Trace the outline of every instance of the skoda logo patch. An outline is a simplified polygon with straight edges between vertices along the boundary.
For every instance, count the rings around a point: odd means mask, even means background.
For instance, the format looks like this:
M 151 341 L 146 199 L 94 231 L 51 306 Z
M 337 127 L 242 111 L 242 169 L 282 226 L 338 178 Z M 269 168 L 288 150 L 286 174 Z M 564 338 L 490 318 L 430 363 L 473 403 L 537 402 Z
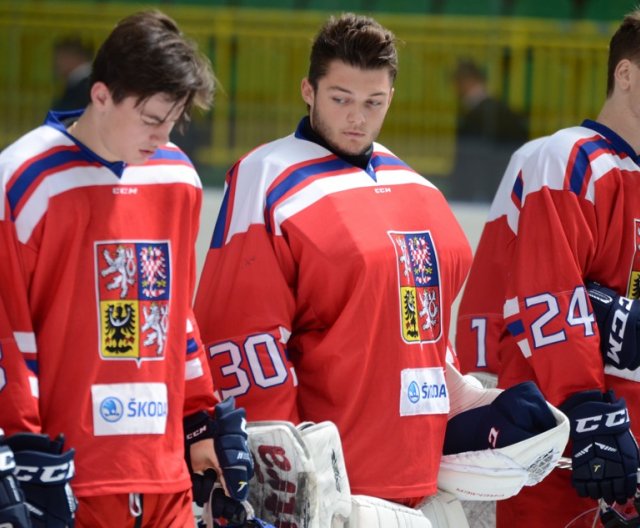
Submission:
M 104 420 L 111 423 L 116 422 L 122 418 L 124 408 L 122 402 L 118 398 L 112 397 L 106 397 L 100 405 L 100 414 Z
M 420 399 L 420 393 L 418 384 L 414 381 L 412 381 L 409 386 L 408 389 L 408 398 L 411 403 L 417 403 Z

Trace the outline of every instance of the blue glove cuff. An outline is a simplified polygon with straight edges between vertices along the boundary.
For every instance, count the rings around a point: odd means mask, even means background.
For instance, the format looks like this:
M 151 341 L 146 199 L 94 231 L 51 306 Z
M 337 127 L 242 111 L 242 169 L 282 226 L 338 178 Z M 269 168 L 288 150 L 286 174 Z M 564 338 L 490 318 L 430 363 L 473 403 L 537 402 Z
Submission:
M 253 463 L 247 441 L 245 412 L 243 408 L 235 409 L 235 402 L 232 397 L 216 405 L 215 412 L 215 420 L 213 425 L 214 435 L 214 448 L 222 469 L 228 490 L 232 498 L 241 501 L 246 500 L 248 493 L 248 484 L 253 474 Z

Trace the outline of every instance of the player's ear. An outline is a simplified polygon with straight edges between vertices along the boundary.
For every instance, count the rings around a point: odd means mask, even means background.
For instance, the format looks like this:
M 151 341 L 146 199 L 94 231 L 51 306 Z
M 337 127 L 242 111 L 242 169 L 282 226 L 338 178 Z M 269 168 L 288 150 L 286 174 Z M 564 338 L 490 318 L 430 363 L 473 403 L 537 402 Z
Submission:
M 111 99 L 111 95 L 109 90 L 106 84 L 102 82 L 98 81 L 93 84 L 90 91 L 91 102 L 98 108 L 103 108 Z
M 615 68 L 614 72 L 615 84 L 625 91 L 628 90 L 631 84 L 634 71 L 632 67 L 633 65 L 629 59 L 623 59 L 618 62 Z
M 301 94 L 303 99 L 307 105 L 312 106 L 314 102 L 315 91 L 312 85 L 306 77 L 301 81 Z

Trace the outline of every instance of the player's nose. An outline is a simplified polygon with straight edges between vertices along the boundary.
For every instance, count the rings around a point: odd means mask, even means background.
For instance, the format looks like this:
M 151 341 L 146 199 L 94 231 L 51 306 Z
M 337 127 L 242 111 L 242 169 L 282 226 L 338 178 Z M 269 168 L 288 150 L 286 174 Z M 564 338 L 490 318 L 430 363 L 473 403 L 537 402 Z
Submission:
M 359 125 L 365 122 L 365 118 L 364 113 L 358 110 L 352 110 L 348 115 L 348 122 L 356 125 Z
M 169 141 L 171 132 L 173 127 L 173 123 L 167 122 L 162 124 L 155 129 L 153 134 L 154 144 L 163 145 Z

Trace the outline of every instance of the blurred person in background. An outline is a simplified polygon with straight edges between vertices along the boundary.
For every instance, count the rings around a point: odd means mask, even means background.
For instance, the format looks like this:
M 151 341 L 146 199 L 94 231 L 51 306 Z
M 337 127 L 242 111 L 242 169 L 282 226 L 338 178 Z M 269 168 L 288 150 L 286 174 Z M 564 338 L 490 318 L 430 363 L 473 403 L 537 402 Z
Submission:
M 51 109 L 58 111 L 78 110 L 86 107 L 90 100 L 90 83 L 91 65 L 93 57 L 93 49 L 79 37 L 74 36 L 61 38 L 54 43 L 53 52 L 54 76 L 63 82 L 63 92 L 52 102 Z
M 459 104 L 459 111 L 456 129 L 456 152 L 447 195 L 448 199 L 460 201 L 490 202 L 494 197 L 501 177 L 507 165 L 511 153 L 528 139 L 528 133 L 526 120 L 489 92 L 485 73 L 478 64 L 468 59 L 459 60 L 453 75 L 453 80 Z

